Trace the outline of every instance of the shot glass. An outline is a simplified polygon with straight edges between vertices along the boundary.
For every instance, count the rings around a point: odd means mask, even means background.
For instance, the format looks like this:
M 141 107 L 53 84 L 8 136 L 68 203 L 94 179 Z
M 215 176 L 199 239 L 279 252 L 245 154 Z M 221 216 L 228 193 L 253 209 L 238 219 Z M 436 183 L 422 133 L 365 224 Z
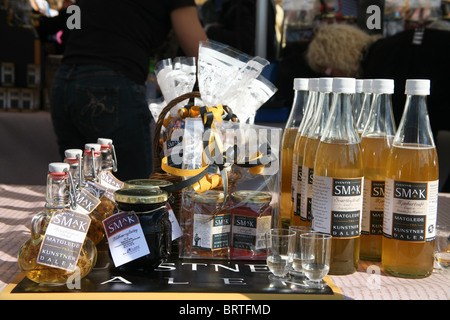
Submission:
M 325 286 L 323 280 L 327 275 L 330 267 L 331 245 L 332 236 L 330 235 L 319 233 L 306 233 L 301 235 L 300 235 L 302 251 L 302 268 L 307 280 L 305 280 L 306 285 L 313 288 L 323 289 Z
M 266 260 L 268 268 L 272 272 L 269 276 L 269 280 L 287 280 L 290 278 L 288 274 L 292 266 L 293 261 L 294 245 L 296 232 L 288 229 L 272 229 L 266 232 L 266 240 L 267 256 Z
M 307 233 L 311 233 L 312 231 L 311 227 L 301 226 L 289 226 L 289 230 L 291 230 L 296 232 L 294 248 L 293 258 L 293 262 L 291 270 L 289 271 L 290 275 L 294 276 L 295 277 L 304 277 L 304 275 L 302 267 L 302 257 L 301 244 L 300 235 L 303 234 Z
M 446 225 L 437 225 L 436 229 L 435 248 L 435 260 L 437 264 L 443 272 L 450 272 L 450 226 Z

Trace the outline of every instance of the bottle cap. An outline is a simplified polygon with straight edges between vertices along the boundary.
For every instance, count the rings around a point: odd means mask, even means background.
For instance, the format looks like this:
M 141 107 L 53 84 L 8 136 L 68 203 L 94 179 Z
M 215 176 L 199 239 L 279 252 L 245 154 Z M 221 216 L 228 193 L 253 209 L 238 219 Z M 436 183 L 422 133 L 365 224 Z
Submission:
M 62 173 L 69 170 L 70 166 L 70 165 L 65 163 L 59 162 L 53 162 L 55 163 L 50 163 L 48 167 L 49 172 L 54 173 Z
M 372 79 L 363 79 L 363 89 L 362 87 L 363 92 L 370 93 L 372 93 Z
M 405 90 L 405 94 L 410 95 L 429 95 L 430 93 L 430 80 L 428 79 L 407 79 L 406 82 Z
M 355 93 L 355 89 L 356 87 L 355 83 L 356 79 L 354 78 L 334 78 L 333 81 L 333 92 L 338 93 Z
M 356 79 L 355 82 L 355 89 L 356 93 L 360 93 L 363 92 L 363 80 L 361 79 Z
M 389 94 L 393 94 L 394 92 L 394 80 L 392 79 L 373 79 L 372 82 L 372 92 L 375 93 L 384 94 L 382 93 Z
M 80 149 L 69 149 L 65 150 L 65 157 L 69 159 L 74 159 L 78 157 L 76 156 L 82 156 L 82 150 Z
M 333 78 L 329 78 L 323 77 L 325 78 L 319 78 L 319 91 L 322 92 L 331 92 L 332 90 L 332 88 Z
M 112 145 L 113 143 L 112 139 L 104 138 L 98 138 L 97 143 L 103 145 Z
M 85 150 L 90 151 L 92 150 L 90 149 L 94 149 L 95 152 L 99 152 L 101 149 L 101 145 L 97 143 L 89 143 L 85 144 Z
M 309 80 L 308 85 L 308 89 L 311 91 L 319 91 L 319 78 L 312 78 L 310 79 Z
M 294 84 L 293 88 L 294 90 L 298 90 L 307 91 L 308 90 L 308 86 L 309 80 L 308 78 L 295 78 L 294 80 Z

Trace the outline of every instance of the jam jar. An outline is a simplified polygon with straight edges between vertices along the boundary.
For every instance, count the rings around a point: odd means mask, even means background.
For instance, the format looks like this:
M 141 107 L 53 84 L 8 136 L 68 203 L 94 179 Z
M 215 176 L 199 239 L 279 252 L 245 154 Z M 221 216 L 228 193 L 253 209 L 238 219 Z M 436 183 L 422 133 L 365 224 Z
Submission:
M 266 257 L 265 235 L 266 231 L 270 230 L 272 223 L 272 208 L 270 204 L 273 196 L 268 192 L 263 191 L 243 190 L 234 192 L 231 195 L 233 204 L 230 210 L 232 215 L 231 254 L 231 259 L 248 259 L 252 260 L 265 259 Z
M 184 211 L 185 219 L 184 221 L 185 233 L 184 254 L 189 257 L 215 258 L 228 259 L 230 252 L 230 243 L 231 217 L 230 213 L 225 210 L 219 211 L 224 200 L 224 196 L 223 191 L 210 190 L 200 194 L 193 192 L 189 197 L 190 203 L 186 206 L 190 209 Z
M 163 262 L 167 260 L 171 252 L 171 223 L 169 219 L 169 214 L 167 210 L 166 203 L 168 199 L 168 193 L 157 188 L 122 188 L 114 192 L 114 196 L 117 206 L 118 212 L 125 212 L 129 214 L 136 214 L 138 218 L 149 249 L 150 253 L 146 255 L 120 266 L 120 269 L 126 271 L 135 271 L 140 270 L 147 271 L 151 271 Z

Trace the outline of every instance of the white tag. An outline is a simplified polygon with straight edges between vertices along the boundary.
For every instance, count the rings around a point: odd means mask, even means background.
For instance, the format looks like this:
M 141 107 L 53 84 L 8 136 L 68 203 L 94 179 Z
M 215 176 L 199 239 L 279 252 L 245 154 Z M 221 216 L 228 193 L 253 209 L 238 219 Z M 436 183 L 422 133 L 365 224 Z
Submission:
M 122 265 L 146 255 L 150 253 L 143 231 L 138 218 L 136 214 L 129 214 L 124 212 L 120 212 L 109 217 L 102 221 L 105 229 L 105 233 L 108 239 L 108 243 L 112 258 L 116 267 Z
M 172 241 L 182 236 L 183 235 L 183 231 L 181 229 L 174 213 L 172 209 L 168 203 L 166 203 L 166 208 L 169 213 L 169 219 L 171 223 L 172 235 Z

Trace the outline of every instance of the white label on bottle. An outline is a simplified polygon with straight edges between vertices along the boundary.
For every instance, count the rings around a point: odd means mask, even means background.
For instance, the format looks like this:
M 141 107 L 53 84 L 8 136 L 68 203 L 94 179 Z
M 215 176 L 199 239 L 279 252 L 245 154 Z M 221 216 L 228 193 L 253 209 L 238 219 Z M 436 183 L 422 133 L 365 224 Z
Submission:
M 362 202 L 363 177 L 355 178 L 336 178 L 314 175 L 312 207 L 313 221 L 313 230 L 332 235 L 335 238 L 341 238 L 346 239 L 358 237 L 360 233 Z
M 293 157 L 292 168 L 292 172 L 291 191 L 291 200 L 293 205 L 294 203 L 294 212 L 295 210 L 296 199 L 297 187 L 297 179 L 298 169 L 296 163 L 296 156 L 294 153 Z
M 385 181 L 373 180 L 365 179 L 364 182 L 363 207 L 363 212 L 361 222 L 361 234 L 368 235 L 382 235 L 383 225 L 384 199 Z
M 216 215 L 216 216 L 200 214 L 194 214 L 193 233 L 193 247 L 210 250 L 214 250 L 229 247 L 230 243 L 231 219 L 231 214 Z
M 148 245 L 138 218 L 136 214 L 131 214 L 124 212 L 118 212 L 102 221 L 108 241 L 110 252 L 114 263 L 116 267 L 124 264 L 149 254 L 150 252 Z
M 383 235 L 388 238 L 398 240 L 416 242 L 424 242 L 433 240 L 435 236 L 437 214 L 438 194 L 438 180 L 425 182 L 397 181 L 386 177 L 385 192 L 384 218 L 383 225 Z
M 91 222 L 90 218 L 86 215 L 72 210 L 65 210 L 63 211 L 56 211 L 53 215 L 47 227 L 44 237 L 37 259 L 37 263 L 51 267 L 71 271 L 75 270 L 82 247 Z
M 306 166 L 302 166 L 302 187 L 301 191 L 302 197 L 301 196 L 300 217 L 301 221 L 311 221 L 311 210 L 312 190 L 313 172 L 314 172 L 313 168 L 310 168 Z

